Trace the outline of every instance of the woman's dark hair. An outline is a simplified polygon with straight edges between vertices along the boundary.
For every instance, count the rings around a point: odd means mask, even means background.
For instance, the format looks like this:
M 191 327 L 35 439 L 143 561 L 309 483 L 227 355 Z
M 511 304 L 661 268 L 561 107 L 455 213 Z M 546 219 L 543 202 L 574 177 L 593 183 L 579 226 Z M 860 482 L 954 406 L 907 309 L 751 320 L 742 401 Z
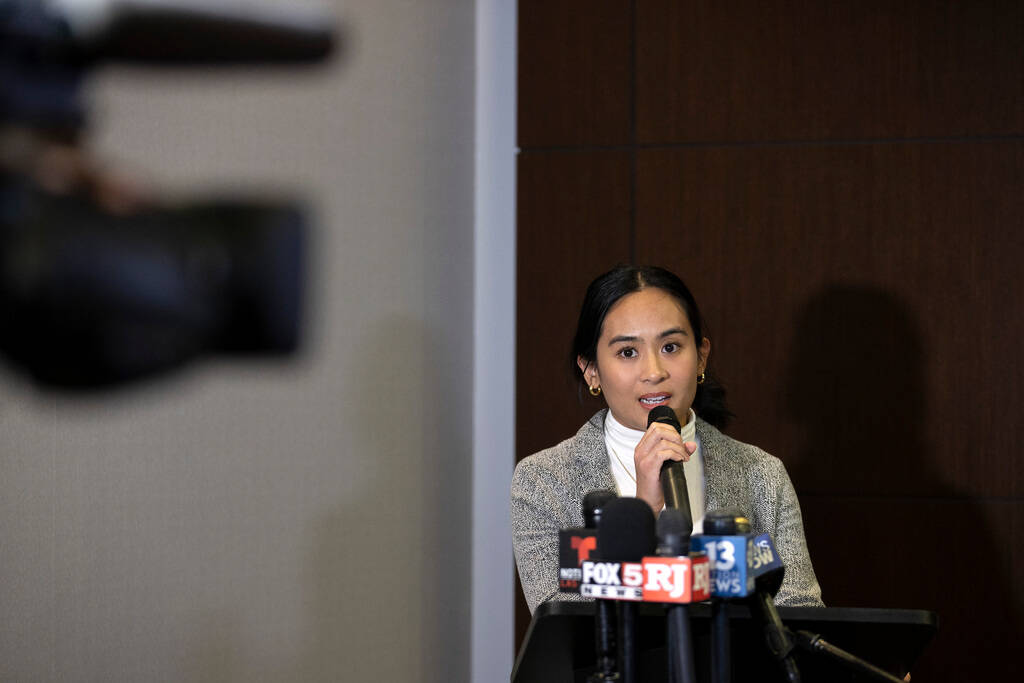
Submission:
M 606 315 L 614 304 L 626 295 L 648 288 L 658 288 L 672 295 L 682 306 L 687 315 L 694 334 L 695 343 L 699 345 L 704 337 L 704 323 L 694 297 L 683 281 L 669 270 L 655 266 L 620 266 L 594 279 L 588 287 L 581 308 L 570 359 L 570 367 L 579 384 L 580 398 L 586 382 L 579 370 L 576 358 L 582 358 L 589 363 L 595 362 L 597 345 Z M 733 416 L 725 401 L 725 388 L 707 371 L 705 381 L 698 385 L 693 405 L 694 412 L 707 422 L 719 428 L 724 428 Z

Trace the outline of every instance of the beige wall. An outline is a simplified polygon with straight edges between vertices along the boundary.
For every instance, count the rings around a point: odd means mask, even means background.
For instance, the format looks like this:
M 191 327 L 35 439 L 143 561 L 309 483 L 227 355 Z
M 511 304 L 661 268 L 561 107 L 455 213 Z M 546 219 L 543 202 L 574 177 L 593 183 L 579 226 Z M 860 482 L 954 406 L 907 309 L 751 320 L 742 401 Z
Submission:
M 306 198 L 316 217 L 304 354 L 289 362 L 210 360 L 158 381 L 101 396 L 73 398 L 40 391 L 5 367 L 0 377 L 0 681 L 208 681 L 463 680 L 468 677 L 473 285 L 473 2 L 339 2 L 348 31 L 343 55 L 325 67 L 307 71 L 189 73 L 113 69 L 94 78 L 95 144 L 101 154 L 177 193 L 196 194 L 247 188 Z

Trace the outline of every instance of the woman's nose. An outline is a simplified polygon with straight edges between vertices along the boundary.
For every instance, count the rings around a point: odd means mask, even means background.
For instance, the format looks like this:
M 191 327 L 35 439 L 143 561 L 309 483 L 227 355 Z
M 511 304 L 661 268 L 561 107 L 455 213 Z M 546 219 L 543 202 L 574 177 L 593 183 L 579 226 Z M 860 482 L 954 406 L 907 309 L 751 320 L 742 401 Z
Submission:
M 667 373 L 658 354 L 655 353 L 647 355 L 644 371 L 644 378 L 648 381 L 659 381 L 667 377 Z

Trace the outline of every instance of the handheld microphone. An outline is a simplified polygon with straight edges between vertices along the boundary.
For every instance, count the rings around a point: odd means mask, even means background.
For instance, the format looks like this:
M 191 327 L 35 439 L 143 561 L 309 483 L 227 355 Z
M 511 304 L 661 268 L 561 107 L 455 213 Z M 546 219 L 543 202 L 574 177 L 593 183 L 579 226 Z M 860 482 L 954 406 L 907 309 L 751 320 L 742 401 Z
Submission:
M 688 533 L 692 533 L 693 523 L 685 474 L 682 462 L 668 460 L 663 463 L 660 478 L 666 508 L 676 509 L 683 513 L 688 529 Z M 660 405 L 653 408 L 648 415 L 648 429 L 655 421 L 667 424 L 674 428 L 677 432 L 681 432 L 681 425 L 674 411 L 668 405 Z
M 670 683 L 694 683 L 696 677 L 693 659 L 693 650 L 689 616 L 685 604 L 670 605 L 666 610 L 667 631 L 668 671 Z M 679 509 L 665 508 L 657 520 L 658 555 L 665 557 L 689 556 L 691 528 L 685 515 Z

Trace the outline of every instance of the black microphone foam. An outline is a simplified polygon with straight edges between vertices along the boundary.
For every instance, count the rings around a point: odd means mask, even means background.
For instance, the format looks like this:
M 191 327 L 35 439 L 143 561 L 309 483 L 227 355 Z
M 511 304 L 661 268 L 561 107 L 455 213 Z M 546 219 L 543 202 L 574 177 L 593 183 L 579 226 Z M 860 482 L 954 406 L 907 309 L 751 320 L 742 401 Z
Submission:
M 638 562 L 645 556 L 653 555 L 656 546 L 655 537 L 655 522 L 653 512 L 647 503 L 637 498 L 621 497 L 610 501 L 604 506 L 597 537 L 597 553 L 600 560 L 626 562 Z
M 681 432 L 681 426 L 677 416 L 671 407 L 664 405 L 660 405 L 653 408 L 648 415 L 648 427 L 655 422 L 665 423 L 673 427 L 677 432 Z
M 705 514 L 703 530 L 706 535 L 724 536 L 746 534 L 751 533 L 751 525 L 744 512 L 736 507 L 718 509 Z
M 589 529 L 595 529 L 599 527 L 601 521 L 603 509 L 606 504 L 618 496 L 612 491 L 608 490 L 596 490 L 588 493 L 584 496 L 582 503 L 582 509 L 584 521 L 584 526 Z
M 657 555 L 667 557 L 678 557 L 688 555 L 690 547 L 690 538 L 692 527 L 689 520 L 681 511 L 671 508 L 665 508 L 658 518 L 656 527 L 658 544 L 657 549 Z

